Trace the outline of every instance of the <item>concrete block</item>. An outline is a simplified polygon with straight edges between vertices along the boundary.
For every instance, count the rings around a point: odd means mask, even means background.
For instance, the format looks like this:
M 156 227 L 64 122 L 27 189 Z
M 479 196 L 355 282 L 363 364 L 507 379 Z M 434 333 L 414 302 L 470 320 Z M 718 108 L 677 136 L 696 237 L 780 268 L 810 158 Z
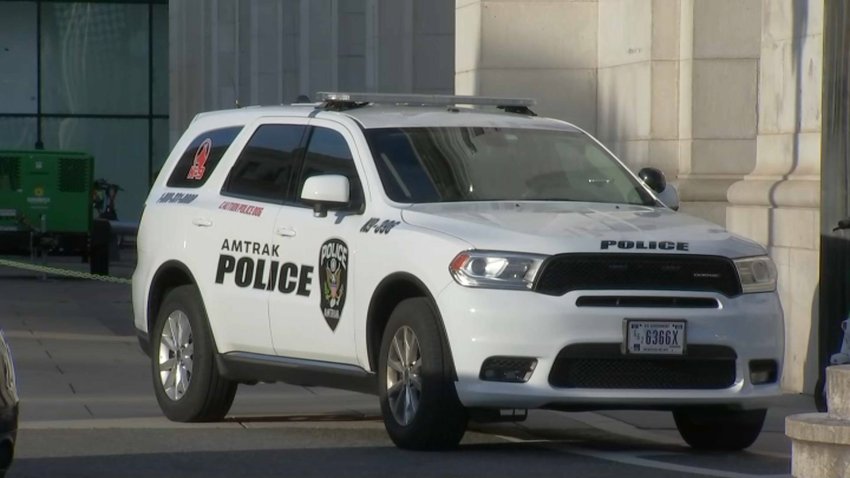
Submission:
M 597 4 L 590 2 L 546 2 L 488 1 L 481 4 L 482 37 L 480 66 L 484 68 L 591 68 L 597 66 Z
M 726 208 L 729 204 L 725 202 L 710 202 L 706 201 L 694 202 L 688 202 L 680 201 L 680 212 L 701 218 L 718 225 L 724 226 L 726 222 Z
M 756 121 L 758 64 L 756 60 L 695 60 L 693 67 L 693 137 L 703 139 L 728 138 L 748 139 L 756 136 Z
M 793 2 L 786 0 L 764 0 L 762 4 L 762 22 L 763 42 L 768 43 L 780 40 L 789 40 L 796 36 L 822 35 L 823 31 L 824 0 L 798 0 Z
M 632 170 L 636 172 L 641 168 L 649 164 L 649 140 L 634 140 L 632 141 L 615 141 L 605 142 L 606 146 L 622 161 Z
M 827 396 L 828 410 L 828 414 L 831 419 L 850 421 L 850 365 L 842 365 L 840 366 L 831 366 L 827 368 L 827 375 L 828 391 Z
M 820 235 L 819 222 L 820 213 L 818 209 L 808 208 L 776 208 L 773 212 L 773 218 L 771 232 L 773 245 L 802 249 L 813 249 L 817 247 Z
M 635 63 L 614 67 L 602 68 L 598 70 L 598 132 L 601 137 L 623 140 L 649 139 L 651 123 L 651 65 L 649 61 Z
M 600 67 L 606 67 L 650 60 L 652 55 L 653 2 L 642 0 L 600 0 L 598 7 L 599 12 L 598 33 L 598 54 Z
M 820 204 L 820 195 L 821 195 L 819 178 L 796 179 L 792 177 L 792 179 L 784 180 L 778 183 L 773 192 L 773 202 L 778 205 L 790 207 L 809 208 L 818 208 Z
M 481 6 L 480 2 L 476 1 L 458 7 L 455 12 L 455 69 L 456 73 L 460 73 L 470 71 L 478 68 L 480 64 L 482 36 L 481 35 Z
M 823 58 L 822 43 L 822 36 L 806 37 L 801 43 L 788 40 L 779 41 L 764 45 L 760 62 L 761 77 L 760 81 L 759 116 L 760 120 L 759 131 L 765 133 L 794 132 L 799 124 L 802 131 L 816 132 L 820 130 L 821 120 L 821 90 Z
M 680 198 L 684 201 L 699 201 L 718 202 L 727 203 L 727 193 L 730 187 L 741 178 L 737 176 L 705 175 L 682 174 L 680 171 L 679 180 L 679 192 Z
M 654 60 L 678 60 L 680 51 L 680 36 L 681 4 L 680 0 L 652 0 L 651 50 L 651 58 Z
M 679 152 L 679 141 L 675 140 L 649 140 L 649 147 L 648 165 L 661 169 L 665 174 L 668 182 L 677 180 L 678 176 Z
M 692 60 L 694 48 L 694 31 L 693 27 L 694 19 L 694 4 L 696 0 L 681 0 L 679 4 L 679 23 L 680 27 L 679 34 L 679 58 L 683 60 Z
M 740 235 L 764 245 L 768 244 L 769 238 L 769 210 L 763 207 L 749 206 L 740 206 L 732 205 L 727 208 L 726 217 L 726 227 L 729 231 Z
M 799 478 L 843 478 L 850 467 L 850 421 L 831 418 L 826 414 L 818 413 L 807 413 L 803 414 L 792 415 L 786 418 L 786 434 L 792 441 L 792 476 Z
M 679 63 L 675 61 L 651 61 L 651 121 L 650 136 L 655 139 L 678 139 L 679 119 Z
M 692 168 L 692 156 L 693 140 L 683 139 L 678 141 L 678 167 L 679 175 L 690 175 Z
M 465 72 L 459 72 L 455 74 L 454 92 L 458 95 L 478 95 L 479 93 L 478 81 L 479 77 L 478 72 L 472 71 L 467 71 Z
M 761 43 L 761 0 L 695 0 L 693 20 L 694 41 L 693 50 L 694 58 L 701 59 L 726 58 L 759 58 Z
M 693 76 L 694 64 L 692 60 L 685 60 L 678 63 L 679 72 L 678 93 L 678 130 L 679 138 L 684 139 L 689 139 L 693 138 L 693 126 L 694 92 Z
M 759 134 L 757 138 L 757 150 L 758 166 L 757 173 L 762 176 L 772 175 L 779 176 L 790 174 L 793 170 L 795 166 L 795 161 L 794 154 L 795 150 L 794 141 L 795 139 L 793 134 L 774 134 Z
M 693 140 L 692 145 L 691 173 L 696 174 L 719 175 L 746 175 L 752 171 L 756 163 L 756 147 L 757 143 L 755 139 L 723 139 L 701 140 Z
M 580 70 L 531 70 L 511 69 L 507 70 L 489 69 L 478 72 L 477 79 L 479 90 L 476 94 L 488 96 L 507 96 L 530 97 L 537 99 L 537 105 L 534 109 L 538 114 L 566 120 L 594 134 L 596 123 L 596 91 L 597 77 L 594 69 Z
M 815 289 L 818 283 L 819 259 L 817 251 L 789 248 L 773 247 L 772 253 L 782 249 L 787 249 L 787 267 L 783 267 L 779 277 L 780 286 L 779 293 L 785 315 L 786 344 L 785 351 L 785 369 L 783 373 L 783 388 L 787 390 L 808 392 L 814 388 L 817 372 L 817 328 L 812 321 L 812 317 L 816 315 L 818 297 Z

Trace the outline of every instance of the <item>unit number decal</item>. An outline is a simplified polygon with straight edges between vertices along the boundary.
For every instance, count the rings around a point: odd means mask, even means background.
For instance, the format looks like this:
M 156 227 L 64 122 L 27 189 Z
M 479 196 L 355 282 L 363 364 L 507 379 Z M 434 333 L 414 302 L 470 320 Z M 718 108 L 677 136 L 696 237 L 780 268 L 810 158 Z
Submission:
M 363 233 L 367 233 L 371 231 L 377 234 L 387 234 L 395 227 L 400 224 L 400 221 L 390 220 L 382 220 L 379 218 L 371 218 L 361 227 L 360 232 Z

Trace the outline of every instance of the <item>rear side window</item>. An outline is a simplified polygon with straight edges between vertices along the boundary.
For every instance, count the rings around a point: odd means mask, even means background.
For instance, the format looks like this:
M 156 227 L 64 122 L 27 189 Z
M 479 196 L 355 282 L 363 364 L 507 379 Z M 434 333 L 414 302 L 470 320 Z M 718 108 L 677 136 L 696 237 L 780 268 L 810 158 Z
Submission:
M 167 182 L 167 187 L 192 188 L 197 188 L 203 185 L 212 173 L 218 163 L 241 130 L 243 126 L 236 126 L 208 131 L 195 138 L 182 155 Z
M 222 193 L 262 200 L 280 201 L 286 199 L 286 195 L 299 152 L 298 149 L 302 142 L 306 127 L 302 125 L 267 124 L 259 127 L 244 148 L 230 172 Z

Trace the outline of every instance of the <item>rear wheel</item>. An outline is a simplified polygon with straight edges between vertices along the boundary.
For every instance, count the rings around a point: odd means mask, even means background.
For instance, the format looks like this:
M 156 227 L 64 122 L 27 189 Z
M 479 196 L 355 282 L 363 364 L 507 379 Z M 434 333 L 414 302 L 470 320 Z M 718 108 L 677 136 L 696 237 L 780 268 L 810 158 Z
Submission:
M 164 414 L 173 421 L 188 422 L 217 421 L 224 417 L 232 404 L 238 384 L 221 377 L 215 364 L 215 349 L 207 324 L 207 319 L 200 295 L 194 286 L 181 286 L 172 290 L 165 296 L 152 332 L 152 351 L 151 358 L 154 388 L 157 400 Z
M 422 450 L 455 448 L 466 430 L 467 414 L 457 397 L 450 371 L 450 360 L 444 347 L 435 314 L 425 298 L 412 298 L 399 303 L 391 315 L 383 335 L 379 363 L 379 389 L 380 403 L 386 429 L 393 442 L 400 448 Z
M 717 450 L 732 451 L 745 449 L 754 443 L 761 432 L 766 415 L 766 410 L 690 409 L 673 411 L 678 431 L 684 440 L 693 448 L 703 450 Z

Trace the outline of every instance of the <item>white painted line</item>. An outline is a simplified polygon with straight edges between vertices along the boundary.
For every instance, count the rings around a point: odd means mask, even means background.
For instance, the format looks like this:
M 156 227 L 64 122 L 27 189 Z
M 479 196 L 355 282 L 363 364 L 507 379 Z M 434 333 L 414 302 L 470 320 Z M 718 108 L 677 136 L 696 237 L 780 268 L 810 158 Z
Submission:
M 649 453 L 644 451 L 638 452 L 609 452 L 586 449 L 567 445 L 561 442 L 557 442 L 558 446 L 556 450 L 607 461 L 648 468 L 707 476 L 718 478 L 792 478 L 791 474 L 754 474 L 733 472 L 692 466 L 667 463 L 644 458 L 639 455 Z M 509 442 L 520 443 L 542 443 L 546 441 L 534 440 L 529 441 L 502 435 L 495 435 Z M 656 455 L 653 451 L 648 454 Z
M 631 424 L 600 414 L 594 412 L 571 413 L 569 418 L 597 429 L 611 433 L 632 438 L 645 440 L 663 444 L 687 447 L 684 441 L 676 438 L 647 430 L 639 428 Z M 790 449 L 788 454 L 777 452 L 752 450 L 748 448 L 747 453 L 775 458 L 786 459 L 791 460 Z
M 614 434 L 653 442 L 662 444 L 682 446 L 687 446 L 683 441 L 672 437 L 639 428 L 631 424 L 600 414 L 592 412 L 582 412 L 578 413 L 570 413 L 569 418 L 585 424 L 594 428 Z
M 18 339 L 43 340 L 91 341 L 96 342 L 129 343 L 135 344 L 138 340 L 136 337 L 128 336 L 102 335 L 98 334 L 85 334 L 71 333 L 51 332 L 8 330 L 3 332 L 7 338 Z
M 376 418 L 353 413 L 349 415 L 316 413 L 299 415 L 250 416 L 242 415 L 234 417 L 227 417 L 224 421 L 208 423 L 189 423 L 173 422 L 163 417 L 131 418 L 110 418 L 106 419 L 88 418 L 73 420 L 22 421 L 19 425 L 18 430 L 68 430 L 137 429 L 179 429 L 183 430 L 200 429 L 236 429 L 291 428 L 336 429 L 340 428 L 353 429 L 383 429 L 383 423 Z
M 574 448 L 571 447 L 568 452 L 580 455 L 637 466 L 659 469 L 678 472 L 695 474 L 720 478 L 791 478 L 790 474 L 771 475 L 763 474 L 755 474 L 732 472 L 707 468 L 661 462 L 640 457 L 636 454 L 625 452 L 607 452 Z

